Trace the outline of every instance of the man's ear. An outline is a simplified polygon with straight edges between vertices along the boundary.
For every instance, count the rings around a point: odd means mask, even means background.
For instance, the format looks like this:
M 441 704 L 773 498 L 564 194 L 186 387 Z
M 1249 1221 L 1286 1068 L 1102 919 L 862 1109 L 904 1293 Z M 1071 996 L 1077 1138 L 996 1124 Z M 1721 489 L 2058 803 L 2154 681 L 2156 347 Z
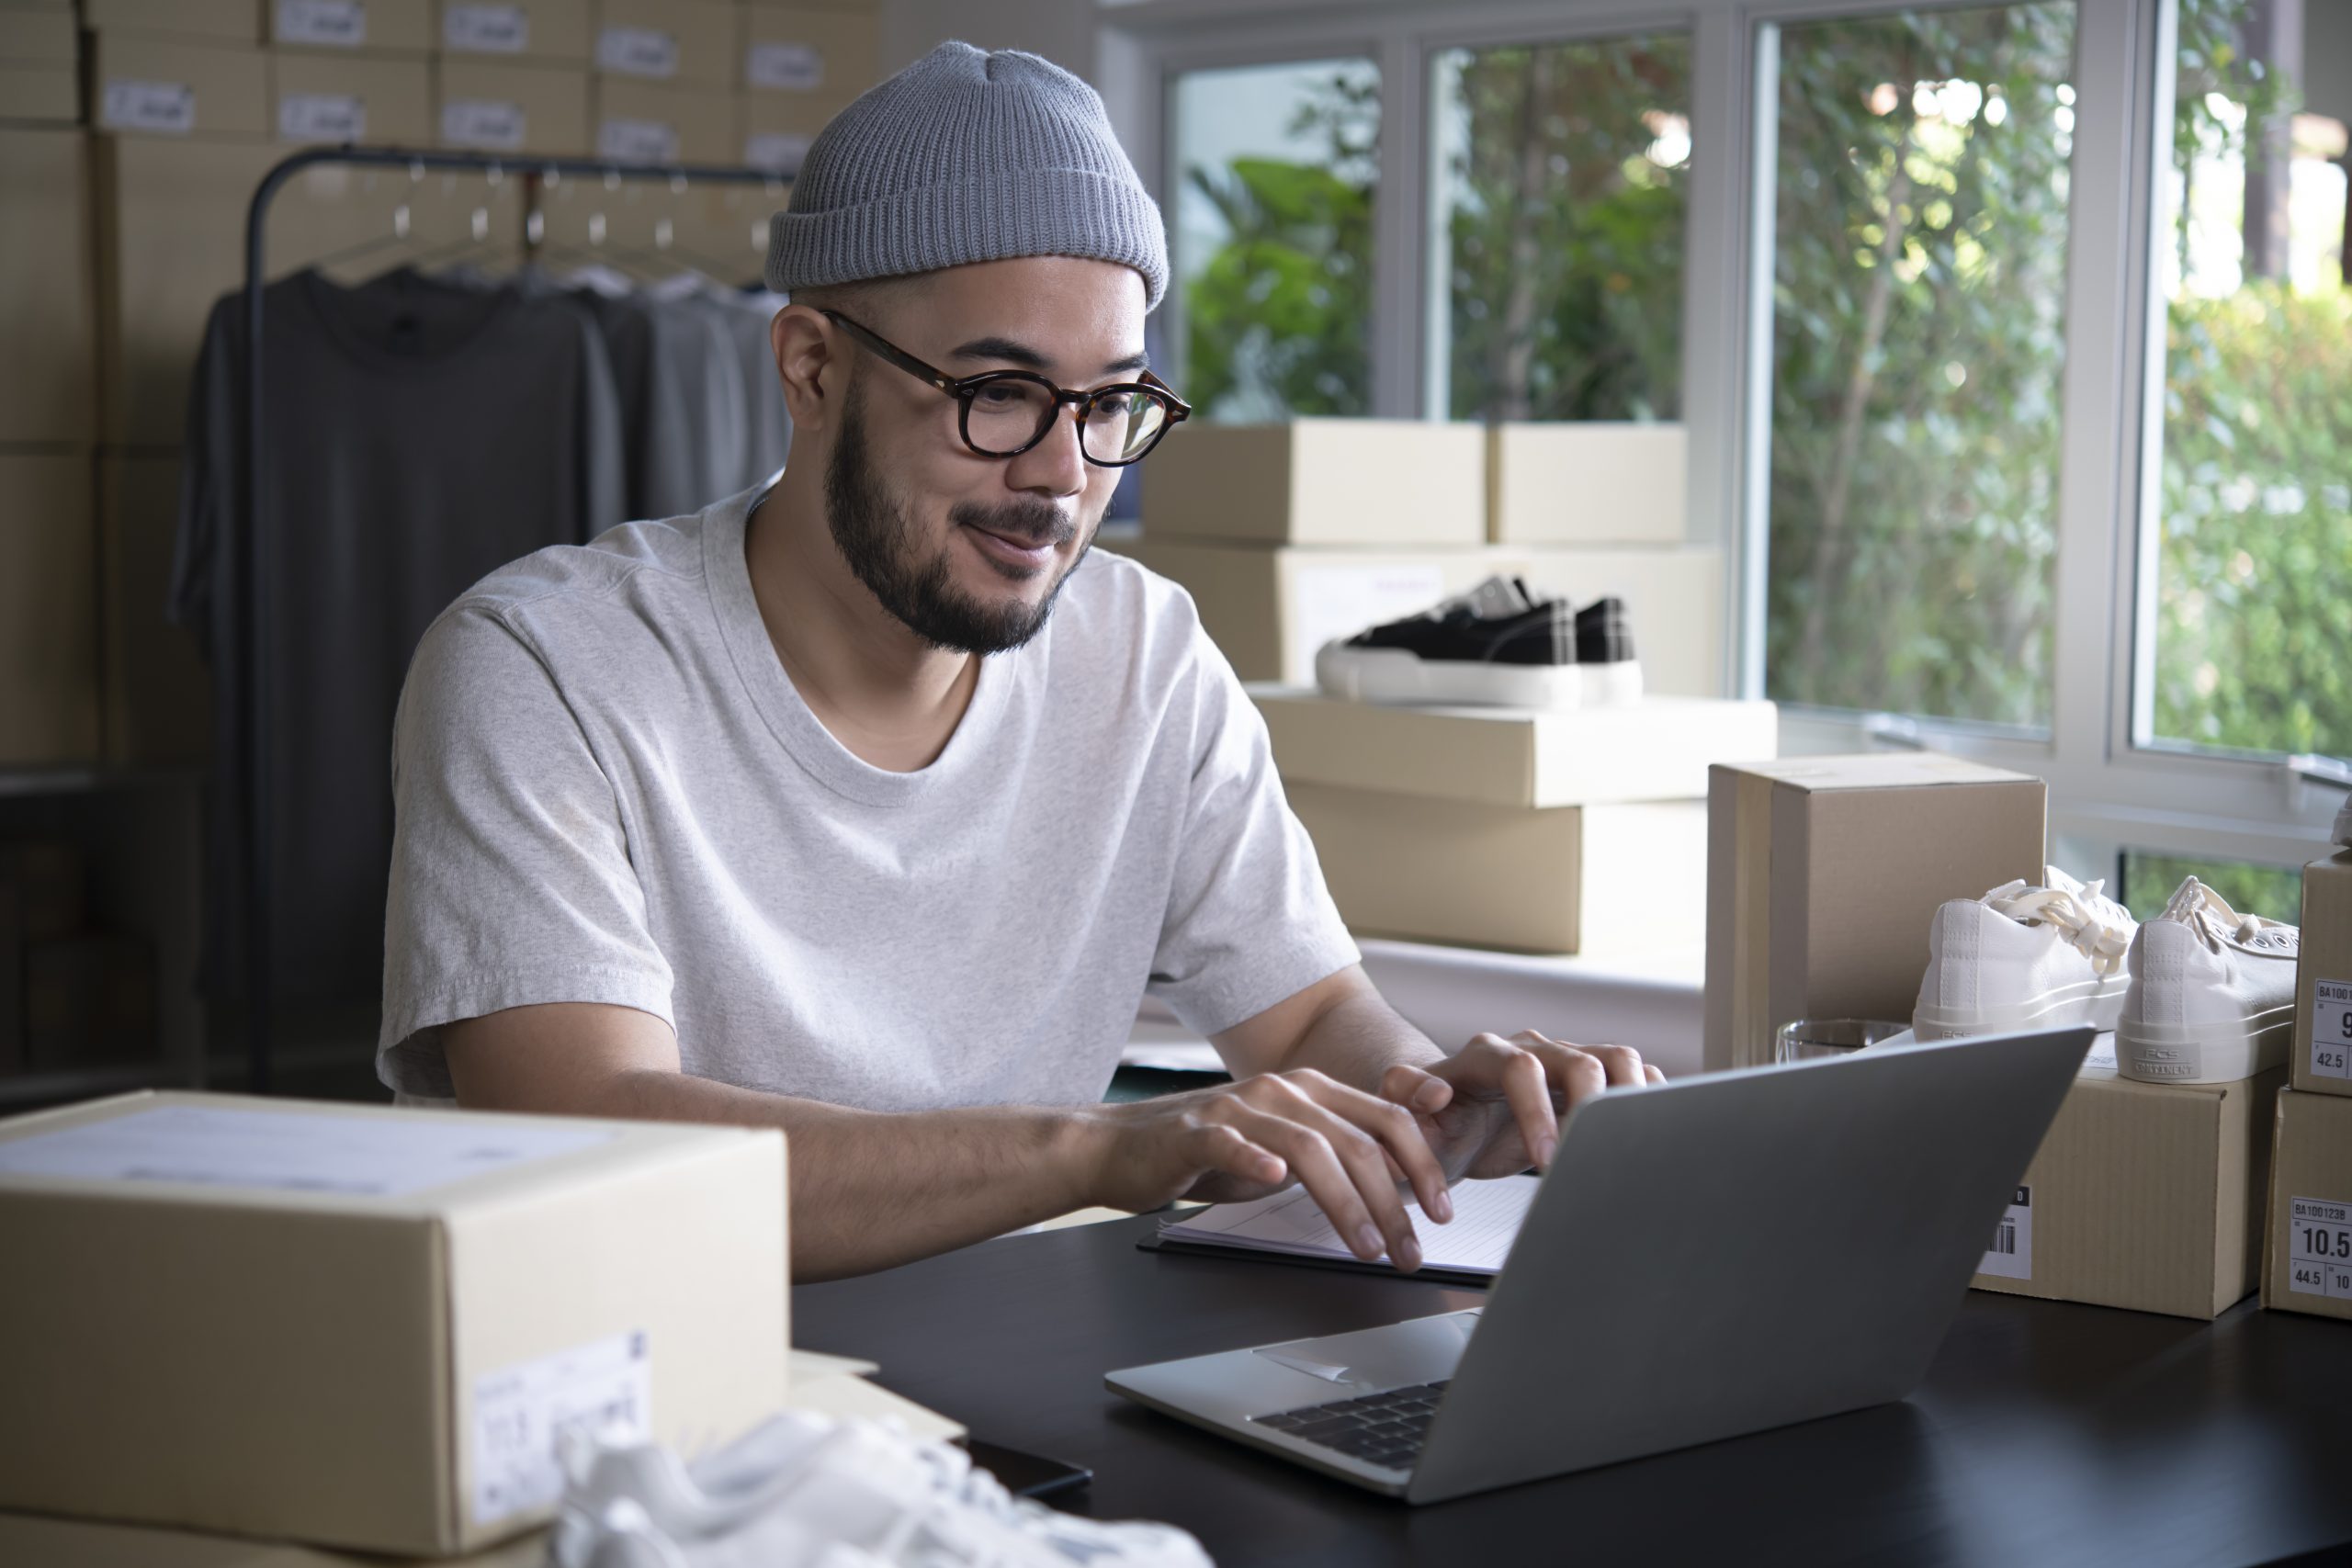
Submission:
M 852 348 L 846 338 L 815 307 L 792 303 L 779 311 L 771 322 L 771 343 L 794 429 L 829 429 L 846 392 Z

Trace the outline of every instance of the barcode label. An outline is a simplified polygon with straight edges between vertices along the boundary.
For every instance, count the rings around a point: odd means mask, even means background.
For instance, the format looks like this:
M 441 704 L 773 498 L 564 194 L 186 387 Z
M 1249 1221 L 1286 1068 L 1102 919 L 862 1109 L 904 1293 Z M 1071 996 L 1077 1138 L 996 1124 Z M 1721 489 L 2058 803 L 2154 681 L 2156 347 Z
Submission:
M 337 94 L 288 94 L 278 99 L 277 130 L 282 139 L 304 141 L 358 141 L 366 137 L 365 100 L 356 96 Z
M 2314 986 L 2310 1069 L 2313 1077 L 2352 1080 L 2352 982 L 2319 978 Z
M 821 85 L 826 73 L 823 52 L 813 45 L 775 41 L 753 43 L 746 58 L 746 73 L 750 86 L 789 91 L 811 91 Z
M 755 132 L 746 138 L 743 148 L 743 162 L 752 167 L 785 174 L 797 174 L 814 139 L 807 135 L 775 132 Z
M 528 15 L 525 6 L 510 4 L 450 4 L 444 10 L 443 36 L 445 47 L 459 51 L 498 53 L 520 53 L 527 50 L 529 39 Z
M 452 145 L 495 151 L 518 151 L 524 146 L 526 131 L 526 117 L 521 106 L 512 101 L 459 99 L 447 101 L 442 106 L 441 130 L 443 141 Z
M 2026 1281 L 2031 1278 L 2031 1188 L 2021 1185 L 2016 1189 L 2011 1202 L 1997 1224 L 1991 1242 L 1979 1265 L 1977 1273 Z
M 2295 1197 L 2290 1200 L 2290 1288 L 2292 1292 L 2352 1302 L 2352 1203 Z
M 564 1481 L 556 1448 L 558 1432 L 576 1422 L 619 1440 L 643 1440 L 650 1434 L 650 1366 L 647 1337 L 642 1331 L 621 1334 L 486 1373 L 474 1380 L 471 1508 L 476 1525 L 490 1525 L 521 1513 L 551 1508 L 562 1494 Z
M 365 0 L 277 0 L 275 40 L 283 43 L 346 48 L 363 47 L 366 42 Z
M 600 157 L 632 163 L 674 163 L 678 157 L 679 137 L 676 128 L 665 122 L 608 118 L 600 122 L 597 151 Z
M 193 131 L 196 125 L 196 95 L 192 85 L 125 79 L 107 80 L 101 94 L 100 120 L 104 128 L 184 135 Z
M 621 26 L 606 26 L 599 34 L 597 55 L 598 69 L 610 73 L 657 78 L 673 77 L 678 68 L 678 46 L 674 35 L 658 29 Z

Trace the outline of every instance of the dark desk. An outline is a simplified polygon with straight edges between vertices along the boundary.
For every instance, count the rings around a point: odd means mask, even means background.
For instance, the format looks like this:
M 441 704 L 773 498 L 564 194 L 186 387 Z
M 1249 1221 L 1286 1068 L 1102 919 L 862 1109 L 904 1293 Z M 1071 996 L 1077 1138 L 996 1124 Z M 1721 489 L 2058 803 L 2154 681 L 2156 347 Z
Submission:
M 1367 1325 L 1476 1303 L 1482 1292 L 1285 1265 L 1141 1253 L 1133 1243 L 1155 1223 L 1147 1218 L 1002 1240 L 880 1275 L 794 1291 L 794 1340 L 804 1347 L 878 1359 L 884 1384 L 967 1423 L 978 1437 L 1092 1466 L 1097 1477 L 1083 1508 L 1101 1517 L 1158 1517 L 1194 1531 L 1220 1563 L 1537 1562 L 1645 1562 L 2224 1564 L 2268 1562 L 2352 1543 L 2352 1325 L 2241 1306 L 2213 1324 L 1972 1292 L 1923 1387 L 1907 1403 L 1414 1510 L 1361 1492 L 1134 1406 L 1102 1387 L 1102 1374 L 1117 1367 Z

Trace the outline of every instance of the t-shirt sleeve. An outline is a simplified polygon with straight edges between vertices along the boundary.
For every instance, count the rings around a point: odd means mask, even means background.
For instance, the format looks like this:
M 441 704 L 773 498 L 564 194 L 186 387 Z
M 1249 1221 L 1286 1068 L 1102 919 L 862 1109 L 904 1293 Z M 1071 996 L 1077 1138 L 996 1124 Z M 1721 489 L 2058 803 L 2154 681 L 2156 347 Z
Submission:
M 1211 1035 L 1233 1027 L 1361 959 L 1329 894 L 1313 844 L 1286 802 L 1275 770 L 1265 724 L 1222 654 L 1195 625 L 1192 676 L 1195 688 L 1191 783 L 1171 890 L 1148 987 L 1197 1032 Z
M 672 969 L 652 939 L 616 795 L 560 689 L 524 636 L 494 611 L 460 604 L 429 628 L 411 666 L 394 728 L 393 788 L 395 826 L 387 919 L 379 1077 L 403 1094 L 445 1098 L 452 1093 L 439 1032 L 447 1023 L 526 1004 L 584 1002 L 624 1005 L 672 1021 Z

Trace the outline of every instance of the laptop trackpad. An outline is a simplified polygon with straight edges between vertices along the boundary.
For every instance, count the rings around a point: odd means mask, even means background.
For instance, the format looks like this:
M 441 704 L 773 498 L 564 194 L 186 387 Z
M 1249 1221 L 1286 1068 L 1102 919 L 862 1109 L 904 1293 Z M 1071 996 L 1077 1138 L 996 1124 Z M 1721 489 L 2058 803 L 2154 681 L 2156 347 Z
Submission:
M 1330 1382 L 1337 1388 L 1385 1389 L 1415 1385 L 1451 1377 L 1480 1314 L 1476 1309 L 1383 1325 L 1376 1328 L 1260 1348 L 1254 1353 L 1290 1369 Z

